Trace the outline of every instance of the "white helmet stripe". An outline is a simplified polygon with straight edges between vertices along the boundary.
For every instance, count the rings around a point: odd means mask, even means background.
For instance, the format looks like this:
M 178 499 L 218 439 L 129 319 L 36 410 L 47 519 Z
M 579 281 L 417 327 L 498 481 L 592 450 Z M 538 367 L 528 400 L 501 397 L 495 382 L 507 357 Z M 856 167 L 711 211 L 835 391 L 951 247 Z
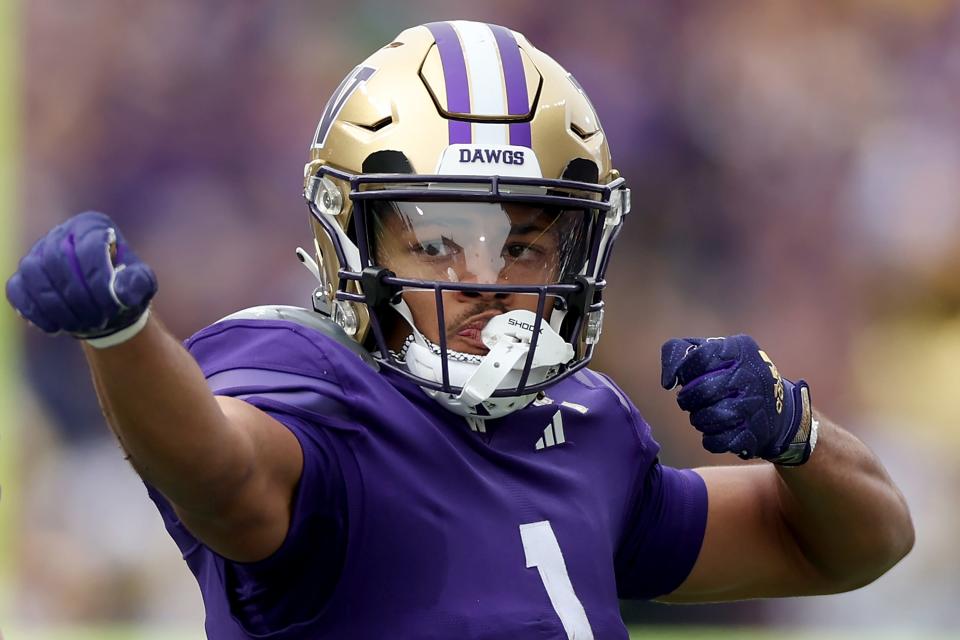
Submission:
M 495 116 L 504 116 L 508 114 L 506 89 L 504 83 L 503 70 L 495 37 L 489 26 L 482 23 L 452 20 L 451 24 L 459 36 L 466 64 L 471 106 L 471 113 Z M 491 144 L 504 145 L 509 143 L 508 132 L 508 125 L 491 123 L 473 123 L 473 142 L 479 144 Z

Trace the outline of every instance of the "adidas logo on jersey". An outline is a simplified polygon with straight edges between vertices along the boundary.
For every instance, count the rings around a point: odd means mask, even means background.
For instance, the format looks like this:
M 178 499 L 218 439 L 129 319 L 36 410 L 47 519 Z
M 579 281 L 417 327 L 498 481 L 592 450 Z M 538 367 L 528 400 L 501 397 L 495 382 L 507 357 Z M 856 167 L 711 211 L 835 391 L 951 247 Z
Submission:
M 466 421 L 472 431 L 480 433 L 486 433 L 486 428 L 485 421 L 481 418 L 470 416 L 465 416 Z
M 543 436 L 539 438 L 535 445 L 535 449 L 539 450 L 564 443 L 565 441 L 561 411 L 558 410 L 554 415 L 550 424 L 544 430 Z

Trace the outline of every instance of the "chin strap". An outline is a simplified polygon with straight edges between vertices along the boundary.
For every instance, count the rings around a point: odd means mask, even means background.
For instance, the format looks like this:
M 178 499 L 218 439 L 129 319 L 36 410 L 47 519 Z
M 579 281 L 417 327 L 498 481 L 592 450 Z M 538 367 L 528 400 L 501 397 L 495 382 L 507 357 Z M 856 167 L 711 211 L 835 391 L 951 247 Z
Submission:
M 411 330 L 411 336 L 413 340 L 413 344 L 416 344 L 432 352 L 432 343 L 419 331 L 414 322 L 412 314 L 406 302 L 402 299 L 397 302 L 391 304 L 392 308 L 406 321 Z

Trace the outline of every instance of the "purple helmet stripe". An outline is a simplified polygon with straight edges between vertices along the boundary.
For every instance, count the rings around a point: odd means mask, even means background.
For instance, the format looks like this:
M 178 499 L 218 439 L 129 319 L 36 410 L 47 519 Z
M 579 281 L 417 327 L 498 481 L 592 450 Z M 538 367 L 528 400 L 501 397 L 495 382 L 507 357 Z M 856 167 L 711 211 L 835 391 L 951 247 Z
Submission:
M 531 129 L 529 121 L 524 123 L 512 123 L 509 125 L 510 137 L 510 144 L 532 148 Z
M 504 75 L 507 98 L 508 115 L 527 115 L 529 108 L 526 80 L 523 64 L 518 45 L 512 31 L 501 26 L 489 24 L 497 43 Z M 531 128 L 529 122 L 510 124 L 510 144 L 531 147 Z
M 447 101 L 446 110 L 453 113 L 470 113 L 470 99 L 466 65 L 460 41 L 453 26 L 447 22 L 435 22 L 425 25 L 431 32 L 437 44 L 443 69 Z M 449 124 L 449 144 L 466 144 L 471 142 L 471 123 L 450 119 Z

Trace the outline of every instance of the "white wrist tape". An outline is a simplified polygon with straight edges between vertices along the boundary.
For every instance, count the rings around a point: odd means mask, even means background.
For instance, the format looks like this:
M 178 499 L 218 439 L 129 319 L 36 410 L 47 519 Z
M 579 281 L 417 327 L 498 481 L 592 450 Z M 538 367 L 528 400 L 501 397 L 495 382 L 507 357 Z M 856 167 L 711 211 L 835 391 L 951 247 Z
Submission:
M 83 340 L 91 346 L 98 349 L 103 349 L 121 344 L 129 340 L 139 333 L 146 325 L 150 314 L 150 313 L 149 306 L 133 324 L 115 333 L 102 337 Z

